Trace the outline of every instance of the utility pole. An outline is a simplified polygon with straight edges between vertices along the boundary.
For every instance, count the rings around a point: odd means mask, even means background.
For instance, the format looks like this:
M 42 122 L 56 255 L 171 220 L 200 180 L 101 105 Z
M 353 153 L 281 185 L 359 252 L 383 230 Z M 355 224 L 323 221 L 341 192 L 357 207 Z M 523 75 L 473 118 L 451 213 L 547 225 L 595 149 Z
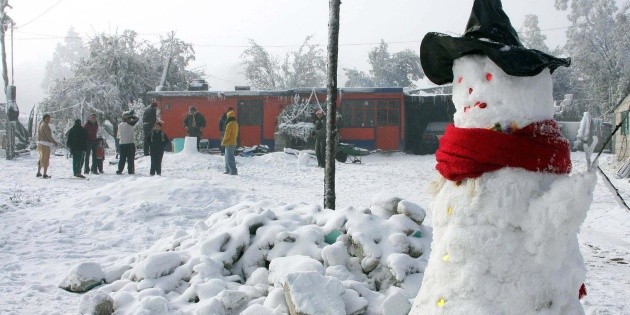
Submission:
M 14 157 L 15 147 L 15 127 L 13 122 L 12 111 L 17 110 L 17 106 L 15 103 L 15 90 L 13 86 L 11 86 L 11 91 L 8 91 L 9 85 L 8 71 L 6 59 L 6 51 L 5 36 L 9 26 L 13 31 L 13 21 L 5 12 L 6 8 L 12 8 L 8 3 L 9 0 L 0 0 L 0 37 L 2 70 L 3 86 L 7 102 L 6 105 L 7 119 L 5 127 L 5 145 L 6 159 L 10 160 Z
M 0 45 L 2 46 L 1 51 L 2 73 L 5 95 L 6 93 L 6 88 L 9 84 L 8 72 L 6 58 L 6 53 L 5 36 L 9 26 L 13 23 L 12 19 L 7 15 L 5 11 L 6 7 L 12 8 L 8 3 L 9 0 L 0 0 L 2 2 L 0 5 Z
M 325 175 L 325 184 L 324 207 L 328 209 L 335 209 L 336 198 L 335 189 L 335 157 L 338 135 L 337 124 L 336 120 L 337 116 L 337 82 L 338 50 L 339 25 L 340 15 L 340 0 L 329 0 L 328 48 L 328 67 L 327 71 L 328 75 L 327 84 L 327 114 L 326 123 L 327 127 L 326 144 Z

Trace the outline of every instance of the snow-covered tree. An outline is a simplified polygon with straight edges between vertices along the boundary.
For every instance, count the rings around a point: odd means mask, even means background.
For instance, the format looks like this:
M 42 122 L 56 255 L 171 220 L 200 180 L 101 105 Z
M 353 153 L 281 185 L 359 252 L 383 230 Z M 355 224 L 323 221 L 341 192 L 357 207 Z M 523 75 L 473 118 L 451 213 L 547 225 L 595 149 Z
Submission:
M 523 23 L 523 25 L 519 31 L 519 36 L 523 44 L 528 48 L 532 49 L 536 49 L 546 53 L 550 53 L 550 48 L 544 43 L 547 38 L 541 31 L 539 24 L 538 16 L 533 14 L 527 14 Z
M 536 49 L 555 56 L 567 55 L 562 47 L 557 47 L 553 49 L 550 49 L 545 42 L 547 38 L 542 32 L 539 26 L 539 20 L 537 15 L 531 14 L 526 15 L 523 24 L 519 31 L 519 36 L 525 47 L 532 49 Z M 553 91 L 554 99 L 559 101 L 563 100 L 565 95 L 573 93 L 572 80 L 571 82 L 572 68 L 560 67 L 553 72 Z M 562 119 L 576 119 L 576 115 L 581 114 L 569 107 L 563 114 Z
M 40 112 L 53 113 L 56 120 L 56 126 L 63 126 L 77 118 L 82 119 L 94 112 L 102 122 L 108 121 L 113 128 L 105 130 L 114 136 L 123 112 L 130 110 L 130 104 L 140 101 L 147 103 L 146 92 L 153 90 L 158 85 L 164 64 L 171 50 L 170 40 L 162 40 L 159 47 L 154 47 L 150 43 L 138 40 L 135 31 L 125 31 L 119 35 L 100 34 L 88 41 L 87 54 L 74 65 L 70 75 L 50 82 L 49 94 L 40 105 Z M 167 77 L 171 88 L 184 89 L 187 85 L 187 80 L 196 77 L 203 76 L 203 72 L 192 72 L 185 69 L 194 58 L 194 52 L 190 44 L 174 39 L 173 44 L 173 62 Z
M 630 51 L 627 46 L 630 41 L 630 3 L 625 2 L 621 8 L 617 7 L 615 0 L 556 0 L 555 5 L 558 10 L 569 10 L 568 18 L 572 25 L 567 31 L 567 53 L 572 57 L 573 81 L 576 97 L 575 104 L 578 112 L 589 111 L 597 116 L 601 114 L 610 114 L 611 109 L 617 106 L 630 92 Z
M 312 100 L 312 97 L 308 99 L 301 99 L 299 95 L 295 95 L 293 103 L 285 107 L 278 117 L 278 133 L 286 138 L 287 142 L 291 144 L 298 143 L 303 145 L 309 142 L 314 131 L 313 116 L 316 111 L 323 108 L 319 107 L 316 101 Z
M 54 81 L 71 77 L 79 61 L 87 55 L 88 50 L 79 34 L 71 27 L 64 38 L 63 43 L 58 43 L 56 47 L 51 60 L 46 63 L 45 76 L 41 87 L 45 90 L 50 89 Z
M 325 82 L 326 66 L 322 48 L 318 45 L 311 43 L 312 36 L 308 36 L 297 50 L 287 53 L 282 62 L 253 40 L 250 40 L 250 47 L 245 50 L 241 56 L 245 76 L 254 88 L 261 90 L 288 89 L 298 87 L 312 87 L 321 86 Z
M 356 69 L 344 69 L 348 79 L 345 85 L 348 87 L 390 87 L 394 86 L 403 87 L 414 87 L 413 81 L 417 80 L 424 77 L 420 63 L 420 59 L 418 55 L 409 49 L 404 50 L 393 54 L 389 52 L 387 44 L 382 39 L 380 45 L 372 50 L 368 55 L 368 59 L 371 66 L 370 75 L 364 72 Z

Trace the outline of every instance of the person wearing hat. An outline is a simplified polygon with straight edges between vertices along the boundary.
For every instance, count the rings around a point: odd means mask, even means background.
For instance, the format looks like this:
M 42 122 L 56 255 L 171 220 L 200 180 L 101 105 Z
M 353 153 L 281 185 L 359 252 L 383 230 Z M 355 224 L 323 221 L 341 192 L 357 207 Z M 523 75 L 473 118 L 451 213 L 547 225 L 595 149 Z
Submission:
M 227 118 L 227 121 L 224 135 L 221 142 L 221 146 L 225 146 L 225 170 L 224 174 L 237 175 L 238 173 L 235 160 L 235 149 L 237 144 L 237 140 L 239 128 L 235 115 L 234 111 L 230 111 L 226 114 Z
M 150 154 L 149 150 L 149 146 L 146 140 L 149 135 L 150 135 L 153 128 L 157 121 L 157 111 L 158 103 L 154 101 L 150 104 L 149 108 L 144 111 L 142 119 L 143 123 L 143 128 L 145 140 L 143 146 L 144 156 L 148 156 Z
M 125 167 L 125 163 L 127 163 L 128 174 L 135 174 L 134 163 L 136 149 L 134 139 L 134 128 L 139 119 L 131 113 L 125 113 L 122 118 L 122 122 L 119 124 L 117 137 L 119 140 L 119 149 L 120 157 L 116 174 L 120 175 Z
M 227 111 L 222 115 L 219 121 L 218 125 L 220 133 L 220 139 L 223 139 L 224 133 L 225 135 L 225 130 L 227 122 L 227 113 L 234 110 L 233 109 L 232 107 L 228 107 Z M 220 145 L 220 149 L 222 156 L 225 152 L 225 147 L 224 147 Z
M 322 109 L 318 109 L 315 114 L 314 126 L 315 144 L 315 149 L 317 161 L 319 167 L 324 168 L 325 166 L 326 142 L 326 118 L 325 113 Z
M 197 137 L 197 150 L 199 150 L 199 145 L 202 135 L 202 129 L 206 127 L 206 122 L 205 118 L 202 114 L 198 112 L 194 106 L 190 106 L 189 111 L 184 120 L 183 124 L 187 131 L 187 136 L 192 137 Z
M 85 128 L 81 126 L 81 119 L 76 119 L 73 127 L 69 131 L 67 137 L 67 146 L 72 156 L 73 164 L 73 173 L 75 177 L 81 178 L 85 178 L 85 176 L 81 174 L 81 169 L 83 165 L 83 159 L 85 154 L 88 147 L 89 136 L 88 132 Z M 94 169 L 96 169 L 96 163 L 94 159 L 93 164 Z
M 169 143 L 168 137 L 162 129 L 162 122 L 157 121 L 154 125 L 153 129 L 145 140 L 149 147 L 150 155 L 151 157 L 150 174 L 152 176 L 156 174 L 161 176 L 161 168 L 164 151 L 165 146 Z
M 98 174 L 96 163 L 96 155 L 97 137 L 99 126 L 96 114 L 91 114 L 87 122 L 85 123 L 84 128 L 88 134 L 88 141 L 85 154 L 85 159 L 84 174 L 88 174 L 90 171 L 94 174 Z M 90 156 L 92 161 L 92 165 L 90 169 Z
M 39 154 L 38 167 L 36 176 L 46 179 L 51 178 L 47 173 L 51 151 L 51 147 L 59 145 L 53 137 L 49 124 L 51 120 L 51 116 L 49 114 L 45 114 L 43 118 L 38 127 L 37 142 L 37 150 Z M 43 176 L 41 171 L 42 167 L 44 169 Z

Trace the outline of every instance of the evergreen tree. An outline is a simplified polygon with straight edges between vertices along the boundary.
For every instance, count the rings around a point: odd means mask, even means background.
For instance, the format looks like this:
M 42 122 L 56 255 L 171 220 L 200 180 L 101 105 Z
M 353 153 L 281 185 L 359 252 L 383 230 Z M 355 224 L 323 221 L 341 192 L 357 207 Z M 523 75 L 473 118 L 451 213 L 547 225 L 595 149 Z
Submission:
M 344 69 L 347 77 L 346 86 L 349 87 L 416 87 L 412 82 L 424 77 L 421 67 L 419 55 L 408 49 L 392 54 L 389 52 L 387 44 L 382 39 L 380 45 L 372 50 L 368 55 L 368 60 L 372 68 L 369 75 L 362 71 L 356 69 Z
M 46 63 L 45 76 L 41 86 L 45 90 L 49 90 L 54 81 L 71 77 L 79 61 L 87 55 L 87 48 L 79 34 L 71 27 L 64 38 L 63 43 L 58 43 L 54 52 L 51 60 Z
M 580 111 L 589 111 L 596 116 L 609 114 L 630 92 L 630 51 L 627 46 L 630 41 L 630 21 L 629 16 L 630 4 L 626 2 L 622 8 L 617 8 L 615 0 L 556 0 L 556 8 L 560 10 L 569 10 L 568 16 L 571 26 L 567 31 L 567 43 L 566 48 L 568 55 L 572 57 L 573 84 L 576 97 L 574 103 Z

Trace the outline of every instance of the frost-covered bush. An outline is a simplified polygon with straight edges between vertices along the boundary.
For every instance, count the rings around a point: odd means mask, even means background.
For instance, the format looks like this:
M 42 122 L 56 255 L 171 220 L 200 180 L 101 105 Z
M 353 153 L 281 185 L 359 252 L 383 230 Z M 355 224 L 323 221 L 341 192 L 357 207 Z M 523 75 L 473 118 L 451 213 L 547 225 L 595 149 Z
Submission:
M 278 117 L 278 133 L 282 136 L 286 137 L 289 143 L 298 141 L 304 144 L 308 143 L 311 139 L 314 131 L 313 115 L 319 108 L 318 104 L 312 102 L 312 97 L 308 99 L 300 99 L 299 95 L 295 95 L 293 103 L 285 107 Z

